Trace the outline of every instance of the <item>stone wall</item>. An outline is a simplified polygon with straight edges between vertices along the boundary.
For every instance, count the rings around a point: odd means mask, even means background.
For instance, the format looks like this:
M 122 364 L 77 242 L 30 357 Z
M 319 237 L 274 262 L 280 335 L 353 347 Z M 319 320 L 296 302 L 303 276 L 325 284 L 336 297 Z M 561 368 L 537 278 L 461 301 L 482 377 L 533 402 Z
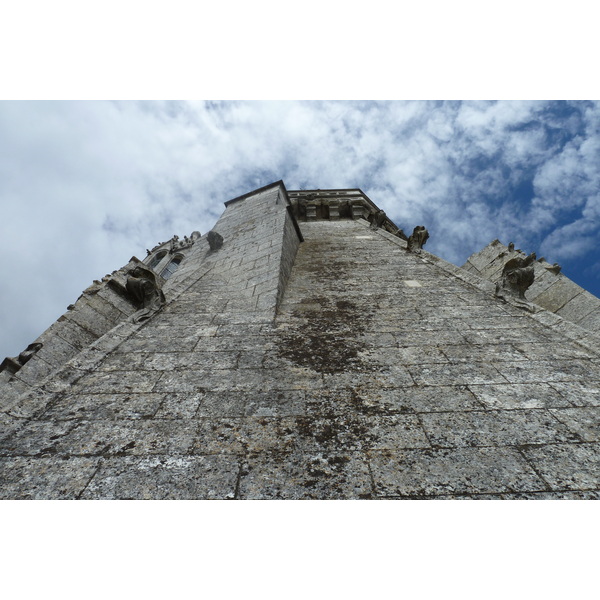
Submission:
M 48 382 L 2 413 L 3 432 L 0 436 L 0 492 L 3 498 L 241 498 L 599 498 L 600 346 L 576 338 L 577 327 L 544 310 L 533 315 L 493 297 L 493 285 L 426 252 L 408 253 L 405 242 L 390 232 L 372 228 L 365 219 L 301 222 L 302 244 L 287 208 L 285 188 L 276 184 L 230 202 L 214 229 L 224 237 L 222 249 L 211 251 L 203 237 L 165 286 L 166 306 L 146 322 L 118 325 L 69 362 Z
M 70 360 L 136 311 L 136 307 L 124 293 L 125 271 L 141 261 L 133 258 L 130 263 L 106 281 L 98 281 L 84 291 L 80 297 L 61 317 L 33 342 L 42 345 L 23 365 L 10 365 L 11 358 L 4 360 L 0 371 L 0 382 L 4 383 L 0 397 L 0 410 L 4 409 L 19 397 L 54 373 Z
M 552 312 L 594 334 L 600 330 L 600 299 L 587 291 L 572 281 L 562 273 L 557 265 L 550 265 L 543 258 L 534 263 L 535 280 L 526 293 L 526 298 L 545 309 Z M 517 255 L 526 256 L 521 250 L 511 250 L 496 239 L 479 252 L 472 255 L 463 266 L 465 270 L 496 283 L 501 279 L 504 265 L 512 258 Z

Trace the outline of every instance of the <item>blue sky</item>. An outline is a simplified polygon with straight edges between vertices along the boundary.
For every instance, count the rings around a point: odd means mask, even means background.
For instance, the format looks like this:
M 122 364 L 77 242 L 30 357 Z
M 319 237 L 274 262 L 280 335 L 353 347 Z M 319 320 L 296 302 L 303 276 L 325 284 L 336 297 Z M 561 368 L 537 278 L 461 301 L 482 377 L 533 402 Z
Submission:
M 357 101 L 91 102 L 5 102 L 0 103 L 0 198 L 4 215 L 0 228 L 7 252 L 2 265 L 1 355 L 16 355 L 66 310 L 86 286 L 162 241 L 198 230 L 205 234 L 221 214 L 225 200 L 282 178 L 288 189 L 359 187 L 405 231 L 424 224 L 431 233 L 426 249 L 458 265 L 495 238 L 562 265 L 565 274 L 594 294 L 600 294 L 600 103 L 583 101 Z

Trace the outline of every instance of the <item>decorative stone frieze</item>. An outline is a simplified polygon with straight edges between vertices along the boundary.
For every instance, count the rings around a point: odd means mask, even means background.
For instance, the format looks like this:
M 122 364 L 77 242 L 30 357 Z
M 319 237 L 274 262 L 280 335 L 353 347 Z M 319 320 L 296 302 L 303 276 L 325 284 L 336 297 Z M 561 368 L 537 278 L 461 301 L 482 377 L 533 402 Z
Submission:
M 329 216 L 330 220 L 339 220 L 340 216 L 340 200 L 329 200 L 328 202 Z
M 170 255 L 180 250 L 190 248 L 194 245 L 195 241 L 201 237 L 201 233 L 197 231 L 193 231 L 190 236 L 184 236 L 183 240 L 179 240 L 179 236 L 175 235 L 169 241 L 156 244 L 152 249 L 146 249 L 147 256 L 148 256 L 163 247 L 167 245 Z
M 148 256 L 153 253 L 157 250 L 169 242 L 161 242 L 157 244 L 151 249 L 146 249 L 147 256 Z
M 174 235 L 170 242 L 170 246 L 169 253 L 172 254 L 180 250 L 185 249 L 192 247 L 194 243 L 196 238 L 192 234 L 191 238 L 186 235 L 183 240 L 180 240 L 178 236 Z M 201 237 L 198 231 L 193 233 L 198 233 L 198 237 Z
M 313 220 L 317 218 L 317 204 L 313 201 L 306 201 L 304 205 L 305 205 L 305 211 L 306 219 L 309 220 Z
M 361 200 L 355 200 L 351 202 L 350 201 L 352 219 L 356 220 L 360 218 L 366 219 L 369 211 L 368 207 L 364 205 L 366 204 Z
M 296 220 L 303 222 L 309 222 L 317 220 L 351 220 L 364 219 L 372 223 L 375 229 L 382 229 L 406 241 L 406 235 L 370 200 L 366 194 L 359 189 L 352 189 L 295 190 L 288 192 L 291 211 Z M 373 223 L 373 218 L 378 215 L 377 220 Z
M 407 251 L 415 253 L 419 253 L 426 242 L 429 238 L 429 234 L 427 230 L 424 226 L 416 226 L 413 231 L 407 242 Z

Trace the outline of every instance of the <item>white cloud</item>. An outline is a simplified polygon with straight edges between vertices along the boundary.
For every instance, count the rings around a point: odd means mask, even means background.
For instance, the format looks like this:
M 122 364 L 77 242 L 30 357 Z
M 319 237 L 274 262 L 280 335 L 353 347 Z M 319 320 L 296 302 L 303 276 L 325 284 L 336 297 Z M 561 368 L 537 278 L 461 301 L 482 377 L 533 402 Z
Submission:
M 143 258 L 147 246 L 197 229 L 205 233 L 223 211 L 223 201 L 281 178 L 289 188 L 360 187 L 407 232 L 418 224 L 427 226 L 432 235 L 426 248 L 459 264 L 495 237 L 562 256 L 581 256 L 598 235 L 593 226 L 600 213 L 598 162 L 600 143 L 600 108 L 598 104 L 557 105 L 537 102 L 356 102 L 283 102 L 144 102 L 0 103 L 0 200 L 4 214 L 0 228 L 6 251 L 1 273 L 4 314 L 0 326 L 3 333 L 0 354 L 16 354 L 55 320 L 91 281 L 125 264 L 132 254 Z M 558 242 L 570 222 L 576 232 L 584 220 L 586 241 L 563 247 Z M 528 181 L 533 192 L 517 197 L 518 185 Z
M 553 231 L 545 239 L 541 246 L 542 253 L 558 257 L 560 259 L 570 259 L 581 256 L 598 244 L 597 231 L 597 226 L 584 219 L 582 219 L 558 228 Z

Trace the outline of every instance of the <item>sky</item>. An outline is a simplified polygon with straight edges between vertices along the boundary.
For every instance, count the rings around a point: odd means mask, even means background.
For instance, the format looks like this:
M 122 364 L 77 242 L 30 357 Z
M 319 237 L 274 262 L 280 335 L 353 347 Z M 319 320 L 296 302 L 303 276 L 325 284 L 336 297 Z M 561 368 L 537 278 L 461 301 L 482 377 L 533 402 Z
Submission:
M 0 231 L 6 253 L 1 264 L 0 355 L 17 355 L 60 316 L 91 282 L 126 264 L 132 255 L 142 259 L 156 243 L 197 230 L 207 234 L 223 211 L 225 201 L 282 178 L 288 189 L 360 188 L 400 227 L 410 233 L 415 225 L 425 225 L 431 234 L 426 249 L 457 265 L 495 239 L 561 264 L 563 273 L 594 294 L 600 295 L 600 102 L 585 101 L 8 101 L 0 102 L 0 198 L 3 216 Z

